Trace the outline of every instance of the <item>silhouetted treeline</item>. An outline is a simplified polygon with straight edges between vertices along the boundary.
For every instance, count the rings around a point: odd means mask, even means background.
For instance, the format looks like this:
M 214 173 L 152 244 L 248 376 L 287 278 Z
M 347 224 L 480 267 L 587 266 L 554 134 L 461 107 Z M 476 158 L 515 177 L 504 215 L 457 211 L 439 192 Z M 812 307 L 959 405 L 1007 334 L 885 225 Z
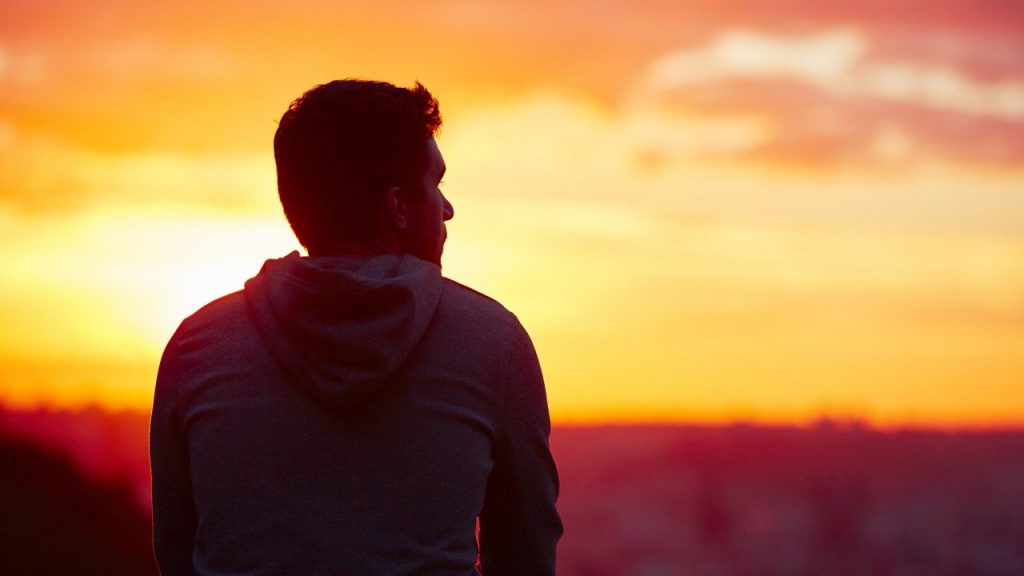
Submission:
M 551 443 L 561 471 L 562 493 L 559 504 L 566 527 L 558 558 L 559 576 L 673 576 L 686 574 L 725 576 L 1018 576 L 1024 574 L 1024 431 L 954 432 L 915 430 L 884 432 L 858 425 L 825 424 L 809 428 L 740 426 L 639 426 L 555 427 Z M 146 457 L 146 413 L 106 414 L 102 411 L 25 413 L 0 410 L 0 429 L 43 446 L 43 452 L 4 440 L 0 463 L 15 462 L 28 471 L 6 478 L 1 486 L 4 556 L 12 533 L 22 534 L 21 550 L 85 550 L 64 555 L 82 568 L 33 574 L 143 574 L 150 554 Z M 98 558 L 122 559 L 124 570 L 92 571 Z M 47 474 L 65 479 L 65 483 L 38 481 Z M 1 574 L 23 574 L 6 569 L 5 558 L 0 558 Z M 49 452 L 56 450 L 71 455 L 70 462 Z M 42 529 L 63 519 L 66 528 Z M 80 529 L 92 533 L 79 539 L 71 533 Z M 19 500 L 20 509 L 6 505 Z
M 5 576 L 47 576 L 51 575 L 100 576 L 143 576 L 157 573 L 150 551 L 150 522 L 133 501 L 130 488 L 127 484 L 103 484 L 85 477 L 71 465 L 68 457 L 0 434 L 0 572 Z

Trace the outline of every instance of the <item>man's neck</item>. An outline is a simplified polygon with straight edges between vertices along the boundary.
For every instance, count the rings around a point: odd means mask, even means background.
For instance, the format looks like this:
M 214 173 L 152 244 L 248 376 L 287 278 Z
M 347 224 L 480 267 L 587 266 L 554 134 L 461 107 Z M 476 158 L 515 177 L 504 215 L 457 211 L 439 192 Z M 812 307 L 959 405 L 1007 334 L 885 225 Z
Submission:
M 349 256 L 364 257 L 368 258 L 385 254 L 401 254 L 402 250 L 398 242 L 393 242 L 386 239 L 378 239 L 371 241 L 340 241 L 333 244 L 327 248 L 315 252 L 311 251 L 308 255 L 316 257 L 326 257 Z

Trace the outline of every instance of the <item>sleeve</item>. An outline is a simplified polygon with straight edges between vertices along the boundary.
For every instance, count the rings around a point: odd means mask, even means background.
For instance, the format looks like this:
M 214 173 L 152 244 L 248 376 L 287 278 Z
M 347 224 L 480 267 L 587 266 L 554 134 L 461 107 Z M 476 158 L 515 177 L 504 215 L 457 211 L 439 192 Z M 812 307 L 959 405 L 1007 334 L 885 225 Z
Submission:
M 192 560 L 197 519 L 193 496 L 186 437 L 177 404 L 178 393 L 183 384 L 181 371 L 177 369 L 179 349 L 175 344 L 181 334 L 176 334 L 166 349 L 158 371 L 150 429 L 150 457 L 152 480 L 154 551 L 162 576 L 181 576 L 194 574 Z
M 481 571 L 484 576 L 542 576 L 554 574 L 556 544 L 562 533 L 563 526 L 555 506 L 559 488 L 558 474 L 549 446 L 550 422 L 544 383 L 536 352 L 525 330 L 517 322 L 511 349 L 506 395 L 503 430 L 495 447 L 495 462 L 489 479 L 483 507 L 480 514 L 480 555 Z

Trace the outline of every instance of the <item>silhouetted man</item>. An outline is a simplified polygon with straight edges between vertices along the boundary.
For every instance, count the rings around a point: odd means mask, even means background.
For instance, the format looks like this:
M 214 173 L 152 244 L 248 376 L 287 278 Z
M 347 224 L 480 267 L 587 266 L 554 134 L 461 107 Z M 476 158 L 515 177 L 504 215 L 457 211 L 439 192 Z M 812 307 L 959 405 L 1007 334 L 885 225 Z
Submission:
M 497 302 L 441 276 L 440 261 L 452 207 L 438 187 L 446 167 L 433 136 L 441 122 L 436 100 L 419 83 L 411 91 L 384 83 L 348 80 L 319 85 L 294 102 L 281 119 L 274 141 L 280 199 L 291 227 L 310 255 L 269 260 L 243 290 L 214 301 L 184 321 L 167 346 L 158 375 L 151 426 L 155 550 L 163 574 L 240 575 L 475 575 L 478 555 L 484 576 L 551 574 L 562 525 L 555 507 L 559 479 L 548 447 L 549 421 L 544 385 L 534 348 L 517 318 Z

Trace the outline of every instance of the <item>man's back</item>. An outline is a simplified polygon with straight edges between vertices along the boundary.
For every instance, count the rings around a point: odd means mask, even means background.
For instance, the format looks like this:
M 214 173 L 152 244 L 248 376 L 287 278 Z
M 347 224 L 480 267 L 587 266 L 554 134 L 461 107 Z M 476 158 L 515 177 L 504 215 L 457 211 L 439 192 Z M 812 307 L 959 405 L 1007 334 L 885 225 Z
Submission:
M 215 301 L 185 321 L 167 347 L 158 379 L 152 426 L 156 550 L 165 574 L 252 574 L 473 574 L 477 557 L 476 520 L 480 517 L 480 549 L 484 574 L 547 574 L 553 570 L 554 546 L 562 527 L 554 507 L 558 480 L 547 443 L 549 426 L 543 382 L 531 342 L 515 317 L 496 302 L 441 277 L 439 268 L 410 256 L 387 255 L 374 258 L 300 258 L 296 255 L 272 262 L 240 292 Z

